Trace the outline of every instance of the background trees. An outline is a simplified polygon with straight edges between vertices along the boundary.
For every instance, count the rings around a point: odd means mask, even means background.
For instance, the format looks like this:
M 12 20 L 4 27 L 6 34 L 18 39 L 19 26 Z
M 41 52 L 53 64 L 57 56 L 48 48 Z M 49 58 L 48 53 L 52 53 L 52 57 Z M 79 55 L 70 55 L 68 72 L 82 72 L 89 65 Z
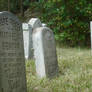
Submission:
M 58 43 L 63 43 L 67 44 L 71 46 L 90 46 L 90 28 L 89 24 L 92 19 L 92 1 L 84 0 L 61 0 L 57 1 L 53 0 L 55 1 L 47 0 L 49 1 L 41 4 L 39 4 L 35 3 L 30 5 L 30 12 L 33 11 L 38 12 L 36 11 L 40 12 L 40 15 L 38 16 L 41 20 L 42 21 L 48 24 L 48 26 L 52 29 L 53 29 L 55 36 L 56 40 L 60 42 Z M 32 8 L 33 6 L 34 8 L 34 9 Z
M 85 45 L 89 46 L 90 44 L 90 32 L 89 23 L 92 19 L 92 1 L 86 0 L 46 0 L 38 0 L 39 2 L 35 2 L 31 0 L 0 0 L 0 11 L 4 11 L 7 10 L 12 12 L 16 14 L 20 14 L 20 12 L 22 16 L 24 12 L 24 11 L 28 10 L 27 11 L 25 14 L 25 19 L 27 19 L 27 20 L 31 18 L 30 16 L 32 15 L 32 17 L 39 17 L 43 22 L 47 23 L 50 28 L 53 29 L 55 36 L 56 40 L 62 43 L 70 44 L 72 46 L 80 45 L 87 46 Z M 29 18 L 27 17 L 28 15 L 29 17 Z

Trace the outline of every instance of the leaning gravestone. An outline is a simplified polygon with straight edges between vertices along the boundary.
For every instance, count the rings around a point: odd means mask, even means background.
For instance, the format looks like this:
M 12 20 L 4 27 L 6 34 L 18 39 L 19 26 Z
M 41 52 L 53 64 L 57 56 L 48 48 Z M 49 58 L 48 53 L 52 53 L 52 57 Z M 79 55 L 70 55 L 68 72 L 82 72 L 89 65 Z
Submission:
M 33 57 L 33 52 L 32 39 L 32 29 L 31 25 L 27 24 L 28 23 L 23 23 L 22 26 L 23 30 L 23 34 L 24 44 L 25 58 L 28 59 L 32 59 Z
M 22 25 L 18 19 L 12 14 L 8 12 L 1 12 L 0 15 L 0 92 L 26 92 L 26 84 L 25 67 L 24 52 L 23 43 L 23 36 Z
M 90 25 L 91 35 L 91 55 L 92 53 L 92 21 L 90 21 Z
M 40 77 L 53 77 L 58 74 L 58 65 L 56 53 L 56 49 L 54 37 L 53 33 L 49 28 L 45 27 L 41 27 L 36 29 L 35 29 L 33 33 L 33 42 L 34 52 L 35 60 L 37 75 Z
M 36 18 L 33 18 L 29 20 L 28 24 L 32 26 L 33 30 L 39 27 L 43 27 L 42 26 L 40 19 Z

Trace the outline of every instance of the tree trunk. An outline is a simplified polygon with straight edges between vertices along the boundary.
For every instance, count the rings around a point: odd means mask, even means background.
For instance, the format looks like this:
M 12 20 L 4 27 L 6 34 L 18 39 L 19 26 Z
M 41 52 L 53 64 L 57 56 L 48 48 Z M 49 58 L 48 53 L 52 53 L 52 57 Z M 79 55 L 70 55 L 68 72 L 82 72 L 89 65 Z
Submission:
M 8 10 L 10 13 L 10 0 L 8 0 Z
M 23 7 L 23 0 L 21 0 L 20 3 L 20 8 L 21 16 L 24 16 Z

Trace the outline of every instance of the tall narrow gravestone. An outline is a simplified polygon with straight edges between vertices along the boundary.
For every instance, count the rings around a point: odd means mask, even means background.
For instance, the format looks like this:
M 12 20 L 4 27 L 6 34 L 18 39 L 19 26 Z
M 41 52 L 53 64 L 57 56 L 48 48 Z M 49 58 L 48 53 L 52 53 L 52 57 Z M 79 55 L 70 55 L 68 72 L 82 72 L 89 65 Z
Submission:
M 92 53 L 92 21 L 90 21 L 90 25 L 91 35 L 91 55 Z
M 25 58 L 28 59 L 32 59 L 33 57 L 33 51 L 32 38 L 32 29 L 31 25 L 27 24 L 28 23 L 23 23 L 22 26 L 23 30 L 23 34 L 24 44 Z
M 28 24 L 30 28 L 29 33 L 29 59 L 33 59 L 35 57 L 33 55 L 34 51 L 33 46 L 32 35 L 33 31 L 37 28 L 42 27 L 42 25 L 40 19 L 36 18 L 33 18 L 29 20 Z M 31 30 L 31 28 L 32 28 L 32 29 Z
M 8 12 L 4 12 L 0 13 L 0 90 L 1 88 L 0 92 L 26 92 L 26 84 L 25 67 L 24 52 L 23 41 L 22 24 L 20 22 L 14 15 Z
M 45 27 L 42 27 L 35 29 L 33 33 L 33 40 L 34 54 L 35 58 L 36 70 L 38 76 L 41 77 L 53 77 L 58 74 L 58 65 L 56 53 L 56 49 L 54 37 L 53 33 L 49 28 Z
M 23 34 L 24 46 L 25 57 L 27 60 L 29 55 L 28 54 L 29 50 L 28 52 L 29 42 L 29 29 L 28 24 L 24 23 L 22 25 L 23 30 Z

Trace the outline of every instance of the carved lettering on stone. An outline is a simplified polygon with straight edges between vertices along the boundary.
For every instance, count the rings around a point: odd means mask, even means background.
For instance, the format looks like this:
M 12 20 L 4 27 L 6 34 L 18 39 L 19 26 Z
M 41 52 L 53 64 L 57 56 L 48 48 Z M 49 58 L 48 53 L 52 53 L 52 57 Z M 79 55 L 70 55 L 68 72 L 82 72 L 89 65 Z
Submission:
M 8 12 L 4 12 L 0 13 L 0 88 L 1 88 L 0 92 L 26 92 L 26 84 L 25 67 L 24 52 L 23 41 L 22 24 L 20 22 L 14 15 Z

